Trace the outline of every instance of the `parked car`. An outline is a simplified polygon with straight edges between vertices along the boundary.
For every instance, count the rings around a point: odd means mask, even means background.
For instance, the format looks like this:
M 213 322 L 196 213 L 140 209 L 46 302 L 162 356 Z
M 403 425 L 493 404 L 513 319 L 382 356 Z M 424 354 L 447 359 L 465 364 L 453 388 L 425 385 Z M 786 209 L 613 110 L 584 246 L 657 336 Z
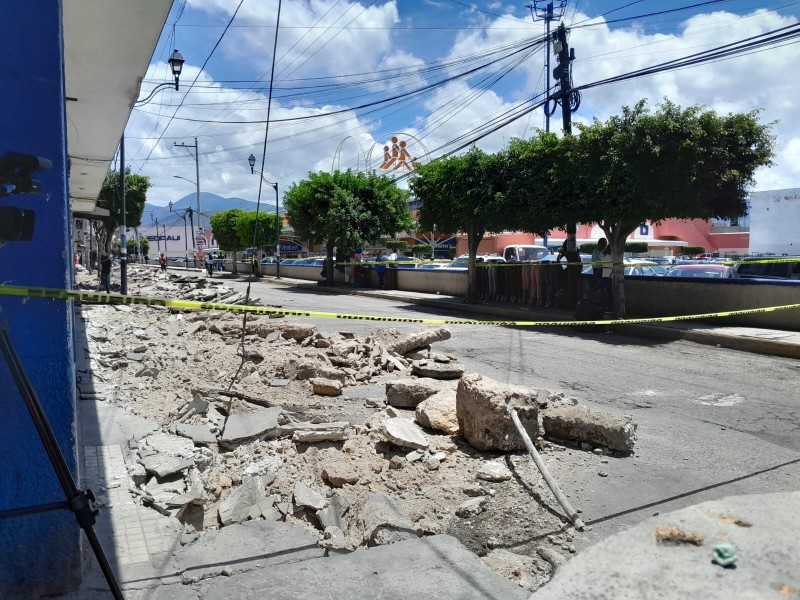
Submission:
M 394 263 L 394 267 L 398 269 L 413 269 L 417 268 L 422 261 L 416 257 L 402 256 L 400 255 L 395 258 Z
M 665 276 L 670 277 L 707 278 L 728 279 L 739 279 L 735 268 L 731 266 L 710 263 L 706 264 L 677 265 L 668 271 Z
M 742 260 L 736 267 L 737 276 L 742 279 L 765 279 L 788 280 L 800 280 L 800 257 L 763 257 L 748 257 Z M 755 262 L 774 259 L 782 262 Z M 789 261 L 783 262 L 786 259 L 796 259 Z
M 426 262 L 421 264 L 416 268 L 419 270 L 436 270 L 440 269 L 451 263 L 430 262 Z

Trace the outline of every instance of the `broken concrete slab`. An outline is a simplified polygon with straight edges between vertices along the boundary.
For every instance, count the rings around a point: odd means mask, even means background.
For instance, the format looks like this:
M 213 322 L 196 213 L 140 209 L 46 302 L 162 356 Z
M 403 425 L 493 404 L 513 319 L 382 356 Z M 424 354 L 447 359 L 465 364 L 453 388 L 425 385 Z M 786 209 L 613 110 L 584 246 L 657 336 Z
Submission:
M 326 499 L 324 495 L 314 490 L 309 486 L 303 482 L 297 482 L 294 487 L 294 502 L 297 507 L 307 507 L 313 510 L 320 510 L 325 507 Z
M 154 474 L 160 478 L 164 478 L 179 472 L 182 472 L 194 465 L 194 461 L 189 458 L 183 458 L 166 454 L 160 453 L 144 457 L 140 461 L 146 471 Z
M 467 518 L 476 516 L 484 510 L 487 500 L 486 496 L 478 496 L 469 499 L 458 506 L 455 511 L 456 515 L 463 518 Z
M 417 360 L 412 363 L 412 373 L 418 376 L 442 380 L 458 379 L 464 374 L 464 368 L 456 363 L 441 363 L 428 360 Z
M 470 374 L 462 377 L 458 385 L 456 411 L 462 436 L 476 449 L 484 451 L 513 451 L 526 449 L 524 443 L 512 421 L 508 412 L 509 407 L 515 407 L 521 422 L 532 439 L 536 439 L 539 433 L 537 395 L 534 391 L 517 386 L 504 384 L 477 374 Z
M 605 446 L 613 450 L 624 452 L 629 452 L 633 450 L 636 439 L 636 424 L 630 416 L 616 415 L 595 410 L 566 406 L 554 406 L 542 412 L 543 427 L 547 436 L 558 439 L 579 441 L 597 445 Z
M 330 498 L 328 506 L 321 510 L 317 511 L 316 515 L 323 529 L 330 527 L 336 527 L 343 531 L 346 529 L 344 517 L 350 507 L 350 503 L 336 492 Z
M 456 408 L 457 401 L 455 389 L 443 389 L 428 398 L 422 402 L 416 407 L 415 416 L 415 421 L 422 426 L 452 435 L 459 433 L 459 426 Z
M 211 431 L 207 425 L 181 424 L 176 425 L 176 432 L 181 436 L 191 439 L 194 444 L 205 445 L 216 443 L 217 440 L 215 435 Z
M 400 408 L 411 408 L 416 407 L 419 403 L 442 390 L 444 385 L 440 380 L 429 378 L 404 378 L 391 381 L 387 381 L 385 385 L 386 395 L 386 400 L 389 405 Z
M 156 433 L 141 440 L 140 445 L 141 448 L 148 448 L 155 452 L 180 457 L 192 457 L 195 453 L 194 444 L 185 437 L 164 433 Z
M 298 364 L 296 368 L 296 375 L 299 380 L 318 378 L 328 379 L 336 381 L 342 385 L 346 383 L 346 374 L 342 370 L 324 363 L 315 361 L 305 361 Z
M 334 380 L 321 377 L 315 377 L 310 379 L 313 393 L 317 395 L 332 396 L 339 396 L 342 392 L 342 384 L 339 382 Z
M 451 335 L 449 331 L 445 328 L 428 328 L 402 337 L 396 341 L 388 345 L 387 350 L 393 352 L 400 354 L 405 354 L 420 348 L 424 348 L 433 343 L 450 339 Z
M 272 483 L 283 466 L 283 460 L 280 456 L 274 455 L 268 455 L 256 462 L 248 465 L 244 470 L 244 475 L 253 476 L 260 476 L 262 480 L 262 484 L 266 486 Z
M 231 574 L 257 570 L 263 573 L 270 573 L 270 568 L 280 564 L 307 560 L 322 557 L 324 551 L 317 546 L 317 537 L 299 526 L 277 521 L 249 521 L 245 524 L 233 524 L 223 528 L 206 532 L 199 540 L 176 551 L 175 562 L 182 581 L 187 584 L 226 573 Z M 226 577 L 221 583 L 229 581 Z
M 228 525 L 246 520 L 249 516 L 250 509 L 261 501 L 266 500 L 267 496 L 264 488 L 264 484 L 259 476 L 244 477 L 243 483 L 228 496 L 223 500 L 219 507 L 219 519 L 222 525 Z
M 436 535 L 418 539 L 409 540 L 360 552 L 333 556 L 325 559 L 278 565 L 252 574 L 236 575 L 215 581 L 202 587 L 203 600 L 243 600 L 247 598 L 269 598 L 273 600 L 318 600 L 322 598 L 370 598 L 376 600 L 394 600 L 398 598 L 425 598 L 434 595 L 439 600 L 525 600 L 530 593 L 516 584 L 492 572 L 472 553 L 453 537 L 445 535 Z
M 391 443 L 402 448 L 421 449 L 427 449 L 429 445 L 429 440 L 418 426 L 408 419 L 402 418 L 387 418 L 382 424 L 385 437 Z
M 357 513 L 355 526 L 363 533 L 364 542 L 369 546 L 377 546 L 395 543 L 403 540 L 417 537 L 416 529 L 408 515 L 398 501 L 387 496 L 370 492 L 366 496 L 363 505 Z
M 228 416 L 222 436 L 218 442 L 225 447 L 234 447 L 245 441 L 256 438 L 266 439 L 276 436 L 278 432 L 278 418 L 282 411 L 280 407 L 261 408 L 245 413 L 236 413 Z
M 338 488 L 348 484 L 353 485 L 359 481 L 359 474 L 354 464 L 346 456 L 342 459 L 329 462 L 323 465 L 321 474 L 322 479 L 334 487 Z

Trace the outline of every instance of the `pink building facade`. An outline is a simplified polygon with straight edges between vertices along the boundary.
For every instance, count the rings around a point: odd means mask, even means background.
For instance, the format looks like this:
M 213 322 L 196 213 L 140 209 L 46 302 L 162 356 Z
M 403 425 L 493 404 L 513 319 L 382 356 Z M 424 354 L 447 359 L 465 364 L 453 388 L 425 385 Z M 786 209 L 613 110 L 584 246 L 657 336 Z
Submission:
M 649 247 L 648 254 L 652 256 L 679 256 L 684 246 L 701 246 L 708 252 L 715 252 L 721 255 L 746 255 L 749 251 L 749 233 L 746 228 L 718 226 L 709 221 L 699 219 L 687 220 L 670 219 L 656 224 L 645 222 L 627 239 L 632 242 L 646 242 Z M 502 254 L 505 246 L 521 244 L 543 244 L 541 236 L 520 232 L 504 232 L 495 234 L 487 234 L 479 245 L 478 254 Z M 578 244 L 593 243 L 605 235 L 600 227 L 594 224 L 579 224 L 577 231 Z M 566 233 L 561 230 L 553 230 L 549 235 L 548 246 L 560 245 L 566 239 Z M 467 239 L 465 235 L 458 235 L 456 255 L 468 253 Z

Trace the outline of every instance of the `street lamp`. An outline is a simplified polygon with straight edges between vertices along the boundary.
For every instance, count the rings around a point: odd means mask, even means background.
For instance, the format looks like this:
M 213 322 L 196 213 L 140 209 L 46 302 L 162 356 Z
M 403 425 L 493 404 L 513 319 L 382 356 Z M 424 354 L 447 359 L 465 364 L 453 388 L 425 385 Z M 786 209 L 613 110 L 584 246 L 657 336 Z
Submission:
M 198 218 L 198 230 L 202 232 L 203 230 L 201 218 L 202 213 L 201 208 L 200 188 L 199 165 L 199 148 L 197 139 L 195 136 L 193 145 L 189 145 L 184 143 L 173 142 L 175 147 L 183 147 L 195 159 L 196 167 L 196 181 L 192 182 L 185 178 L 179 176 L 175 176 L 176 178 L 180 178 L 195 184 L 196 188 L 196 198 Z M 190 148 L 194 148 L 194 155 L 190 149 Z M 192 235 L 194 240 L 194 229 Z M 194 266 L 197 267 L 196 261 Z
M 280 279 L 280 224 L 278 190 L 278 182 L 270 182 L 266 180 L 261 172 L 254 171 L 256 157 L 251 153 L 248 159 L 252 174 L 258 173 L 261 177 L 263 181 L 274 188 L 276 194 L 275 205 L 276 227 L 276 242 L 275 246 L 276 268 L 276 278 Z
M 125 189 L 125 175 L 124 130 L 120 142 L 120 196 L 122 207 L 122 231 L 120 265 L 121 269 L 120 286 L 120 294 L 127 295 L 127 255 Z M 172 73 L 174 77 L 174 90 L 179 91 L 179 79 L 185 60 L 176 48 L 168 61 Z M 154 95 L 159 91 L 168 87 L 172 87 L 172 83 L 163 83 L 155 87 L 147 97 L 132 104 L 137 107 L 144 105 L 151 101 Z M 158 238 L 158 228 L 156 231 Z

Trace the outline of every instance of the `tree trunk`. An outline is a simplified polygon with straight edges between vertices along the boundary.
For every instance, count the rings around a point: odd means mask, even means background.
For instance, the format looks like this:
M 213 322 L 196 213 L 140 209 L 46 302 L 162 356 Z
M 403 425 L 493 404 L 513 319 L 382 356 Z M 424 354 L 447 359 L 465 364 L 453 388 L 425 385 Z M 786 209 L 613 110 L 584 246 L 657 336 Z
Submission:
M 628 226 L 624 224 L 617 224 L 607 227 L 601 224 L 601 226 L 607 237 L 611 251 L 611 259 L 613 263 L 612 279 L 613 309 L 612 313 L 614 318 L 625 318 L 626 314 L 625 288 L 624 285 L 624 249 L 627 238 L 635 229 L 636 225 L 632 226 Z
M 478 301 L 480 294 L 477 284 L 477 267 L 476 263 L 477 251 L 484 234 L 474 225 L 470 225 L 468 232 L 468 250 L 469 254 L 468 275 L 468 281 L 467 300 L 469 303 Z

